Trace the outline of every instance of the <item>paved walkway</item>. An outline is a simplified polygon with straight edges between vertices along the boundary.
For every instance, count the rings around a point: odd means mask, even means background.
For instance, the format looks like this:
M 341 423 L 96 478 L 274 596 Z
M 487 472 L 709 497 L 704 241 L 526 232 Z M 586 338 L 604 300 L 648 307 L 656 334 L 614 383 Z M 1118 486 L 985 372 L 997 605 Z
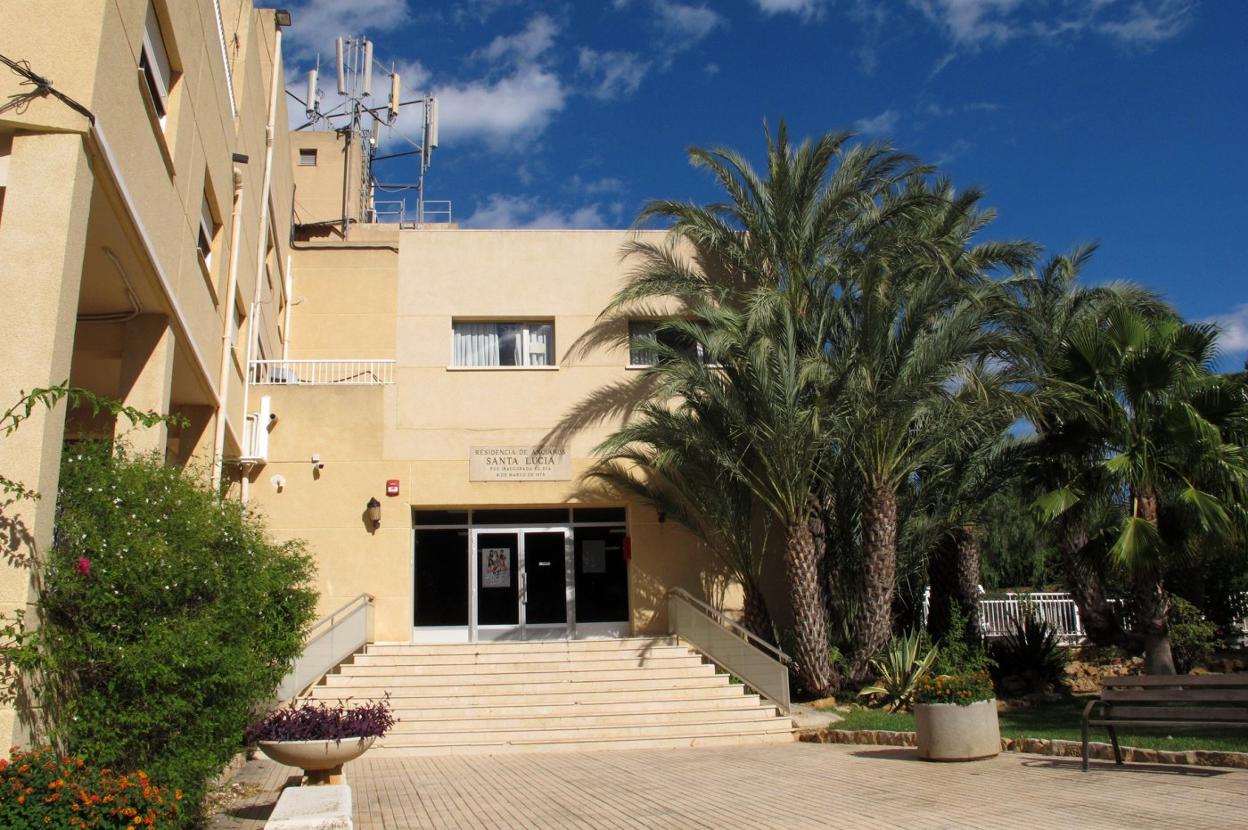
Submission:
M 918 761 L 912 749 L 814 744 L 794 744 L 717 748 L 421 758 L 361 759 L 345 768 L 355 797 L 355 830 L 405 830 L 409 828 L 508 828 L 598 830 L 606 828 L 793 828 L 857 827 L 888 828 L 1055 828 L 1244 827 L 1248 811 L 1248 772 L 1208 768 L 1096 764 L 1087 775 L 1079 771 L 1078 760 L 1006 753 L 993 760 L 964 764 L 935 764 Z M 208 826 L 213 830 L 260 829 L 279 790 L 297 771 L 265 761 L 248 763 L 236 780 L 260 788 L 252 798 L 232 804 Z

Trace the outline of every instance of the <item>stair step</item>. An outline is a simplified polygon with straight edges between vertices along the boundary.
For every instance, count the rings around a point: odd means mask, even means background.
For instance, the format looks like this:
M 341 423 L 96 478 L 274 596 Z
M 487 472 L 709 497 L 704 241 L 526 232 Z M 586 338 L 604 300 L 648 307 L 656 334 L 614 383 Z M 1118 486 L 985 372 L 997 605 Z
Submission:
M 508 706 L 526 700 L 537 700 L 547 704 L 614 704 L 618 702 L 639 703 L 661 698 L 665 700 L 702 700 L 719 699 L 740 700 L 744 694 L 741 685 L 727 683 L 721 675 L 679 685 L 670 681 L 667 685 L 649 684 L 633 681 L 636 685 L 622 689 L 618 683 L 608 684 L 606 688 L 572 688 L 567 684 L 558 684 L 529 697 L 532 688 L 525 686 L 514 687 L 511 691 L 482 687 L 461 689 L 458 693 L 447 693 L 447 686 L 430 689 L 410 688 L 393 690 L 388 698 L 393 708 L 441 706 Z M 330 701 L 348 698 L 357 702 L 382 699 L 392 690 L 382 687 L 364 687 L 348 688 L 319 686 L 314 688 L 311 696 L 315 699 Z
M 391 699 L 394 715 L 404 721 L 432 719 L 565 717 L 569 716 L 665 714 L 669 713 L 763 708 L 759 695 L 736 695 L 720 697 L 700 695 L 683 699 L 660 697 L 658 692 L 632 700 L 623 699 L 605 702 L 583 702 L 573 697 L 560 703 L 547 701 L 525 702 L 521 699 L 513 699 L 509 702 L 487 702 L 476 705 L 464 704 L 461 699 L 429 700 L 417 699 L 422 705 L 406 705 L 417 701 Z
M 406 673 L 397 674 L 392 670 L 330 675 L 325 678 L 326 686 L 337 687 L 368 684 L 396 687 L 411 686 L 433 687 L 438 686 L 488 685 L 525 683 L 530 684 L 588 682 L 594 681 L 607 682 L 655 679 L 691 678 L 715 675 L 715 667 L 709 664 L 699 663 L 695 665 L 673 668 L 656 668 L 594 669 L 583 671 L 572 669 L 542 672 L 516 672 L 458 673 L 447 675 L 417 675 Z
M 555 640 L 512 642 L 503 641 L 489 642 L 444 644 L 399 643 L 371 644 L 366 647 L 365 654 L 420 655 L 474 654 L 503 652 L 524 653 L 553 652 L 569 654 L 591 651 L 637 651 L 659 647 L 671 647 L 679 645 L 676 638 L 672 637 L 582 640 Z
M 566 652 L 543 651 L 529 653 L 517 650 L 501 651 L 495 650 L 474 653 L 430 654 L 378 654 L 371 651 L 355 656 L 349 666 L 385 665 L 430 668 L 436 666 L 462 669 L 466 666 L 538 664 L 568 664 L 569 656 Z M 594 650 L 575 655 L 576 662 L 611 663 L 631 661 L 647 665 L 660 661 L 677 658 L 700 658 L 685 646 L 664 646 L 648 649 L 626 650 Z
M 381 697 L 388 691 L 397 696 L 437 696 L 442 697 L 468 695 L 533 695 L 542 696 L 561 691 L 576 693 L 622 691 L 631 692 L 682 688 L 687 689 L 731 685 L 725 675 L 707 674 L 672 678 L 655 678 L 647 677 L 625 680 L 563 680 L 556 682 L 514 682 L 489 684 L 469 683 L 458 685 L 441 685 L 400 683 L 375 685 L 331 685 L 315 687 L 314 692 L 315 697 L 334 699 L 345 697 Z
M 417 734 L 427 736 L 442 734 L 471 734 L 534 730 L 541 731 L 593 728 L 624 728 L 667 725 L 738 723 L 760 721 L 772 722 L 775 717 L 775 708 L 755 706 L 729 709 L 655 713 L 617 713 L 577 714 L 560 716 L 500 717 L 471 716 L 460 718 L 445 718 L 439 717 L 420 719 L 401 717 L 388 735 Z
M 674 724 L 594 725 L 549 728 L 488 728 L 453 731 L 405 733 L 392 731 L 378 743 L 385 746 L 422 745 L 456 745 L 476 743 L 505 743 L 585 739 L 612 739 L 646 737 L 664 737 L 694 733 L 707 734 L 753 734 L 777 732 L 792 732 L 792 723 L 773 718 L 761 719 L 754 718 L 723 721 L 690 721 Z
M 410 744 L 387 746 L 376 744 L 370 751 L 370 758 L 395 757 L 504 754 L 519 753 L 688 748 L 767 743 L 792 743 L 795 739 L 793 732 L 781 731 L 752 734 L 708 734 L 704 732 L 690 732 L 674 733 L 663 736 L 643 736 L 604 738 L 552 739 L 487 743 L 433 744 Z
M 366 662 L 358 661 L 341 666 L 340 674 L 344 676 L 371 676 L 400 674 L 413 677 L 460 676 L 470 673 L 475 676 L 489 676 L 499 674 L 562 673 L 576 672 L 666 669 L 697 667 L 705 665 L 701 657 L 687 652 L 683 655 L 658 657 L 630 657 L 604 660 L 594 659 L 494 662 L 471 664 L 451 664 L 395 663 L 393 657 L 373 657 Z

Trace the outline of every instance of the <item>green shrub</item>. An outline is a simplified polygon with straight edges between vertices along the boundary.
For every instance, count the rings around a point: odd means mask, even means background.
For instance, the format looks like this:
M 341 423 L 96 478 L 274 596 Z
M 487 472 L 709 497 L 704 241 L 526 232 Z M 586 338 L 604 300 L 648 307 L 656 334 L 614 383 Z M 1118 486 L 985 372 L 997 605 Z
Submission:
M 995 664 L 994 675 L 1000 680 L 1009 677 L 1018 677 L 1033 689 L 1060 684 L 1064 678 L 1066 665 L 1069 661 L 1069 653 L 1060 643 L 1058 633 L 1054 626 L 1029 611 L 1023 613 L 1011 619 L 1009 630 L 1003 638 L 992 645 L 989 652 Z
M 985 672 L 991 667 L 992 662 L 985 647 L 984 640 L 973 622 L 967 618 L 955 601 L 951 605 L 948 631 L 938 644 L 938 653 L 932 672 L 938 675 L 952 675 Z
M 916 683 L 928 674 L 936 658 L 937 650 L 935 646 L 929 647 L 923 654 L 924 638 L 919 630 L 894 637 L 879 659 L 871 659 L 871 665 L 877 675 L 877 682 L 859 691 L 859 697 L 875 697 L 892 712 L 910 709 Z
M 43 679 L 32 695 L 43 707 L 51 740 L 99 767 L 143 768 L 157 781 L 184 791 L 191 820 L 208 783 L 240 747 L 240 736 L 258 711 L 267 705 L 301 646 L 315 606 L 310 561 L 298 543 L 273 544 L 256 518 L 237 503 L 218 498 L 198 477 L 150 458 L 130 458 L 99 443 L 71 447 L 63 460 L 53 547 L 43 570 L 38 600 L 41 628 L 10 648 L 8 657 Z
M 156 786 L 143 770 L 121 773 L 88 765 L 81 758 L 59 755 L 49 748 L 38 748 L 18 753 L 7 759 L 0 759 L 0 830 L 24 830 L 37 827 L 76 828 L 176 828 L 180 822 L 182 793 Z
M 1204 664 L 1211 658 L 1217 643 L 1217 630 L 1214 624 L 1206 620 L 1201 610 L 1180 596 L 1173 595 L 1169 598 L 1171 606 L 1168 623 L 1168 632 L 1176 670 L 1181 673 L 1188 673 L 1193 668 Z
M 916 684 L 914 700 L 918 704 L 941 703 L 951 703 L 964 706 L 972 703 L 993 699 L 995 695 L 991 679 L 987 671 L 974 671 L 948 675 L 935 675 L 924 678 Z

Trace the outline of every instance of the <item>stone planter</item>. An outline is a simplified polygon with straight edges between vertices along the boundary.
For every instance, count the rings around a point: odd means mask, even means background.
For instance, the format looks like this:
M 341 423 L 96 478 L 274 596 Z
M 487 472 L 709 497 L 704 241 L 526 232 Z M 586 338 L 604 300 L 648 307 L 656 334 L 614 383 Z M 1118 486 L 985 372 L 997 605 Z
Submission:
M 948 703 L 915 704 L 914 709 L 919 757 L 924 760 L 950 762 L 979 760 L 996 756 L 1000 751 L 1000 735 L 996 699 L 962 705 Z
M 342 765 L 359 757 L 374 744 L 376 737 L 362 738 L 345 738 L 341 740 L 259 741 L 259 748 L 271 759 L 281 764 L 303 768 L 309 783 L 341 783 Z

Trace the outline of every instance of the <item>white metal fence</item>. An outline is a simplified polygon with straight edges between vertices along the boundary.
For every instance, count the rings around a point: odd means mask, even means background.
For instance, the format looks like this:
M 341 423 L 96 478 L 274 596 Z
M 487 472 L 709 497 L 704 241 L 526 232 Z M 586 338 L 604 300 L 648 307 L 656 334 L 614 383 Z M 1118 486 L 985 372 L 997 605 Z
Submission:
M 340 360 L 256 360 L 251 363 L 249 378 L 252 385 L 386 385 L 394 383 L 394 360 L 344 359 Z

